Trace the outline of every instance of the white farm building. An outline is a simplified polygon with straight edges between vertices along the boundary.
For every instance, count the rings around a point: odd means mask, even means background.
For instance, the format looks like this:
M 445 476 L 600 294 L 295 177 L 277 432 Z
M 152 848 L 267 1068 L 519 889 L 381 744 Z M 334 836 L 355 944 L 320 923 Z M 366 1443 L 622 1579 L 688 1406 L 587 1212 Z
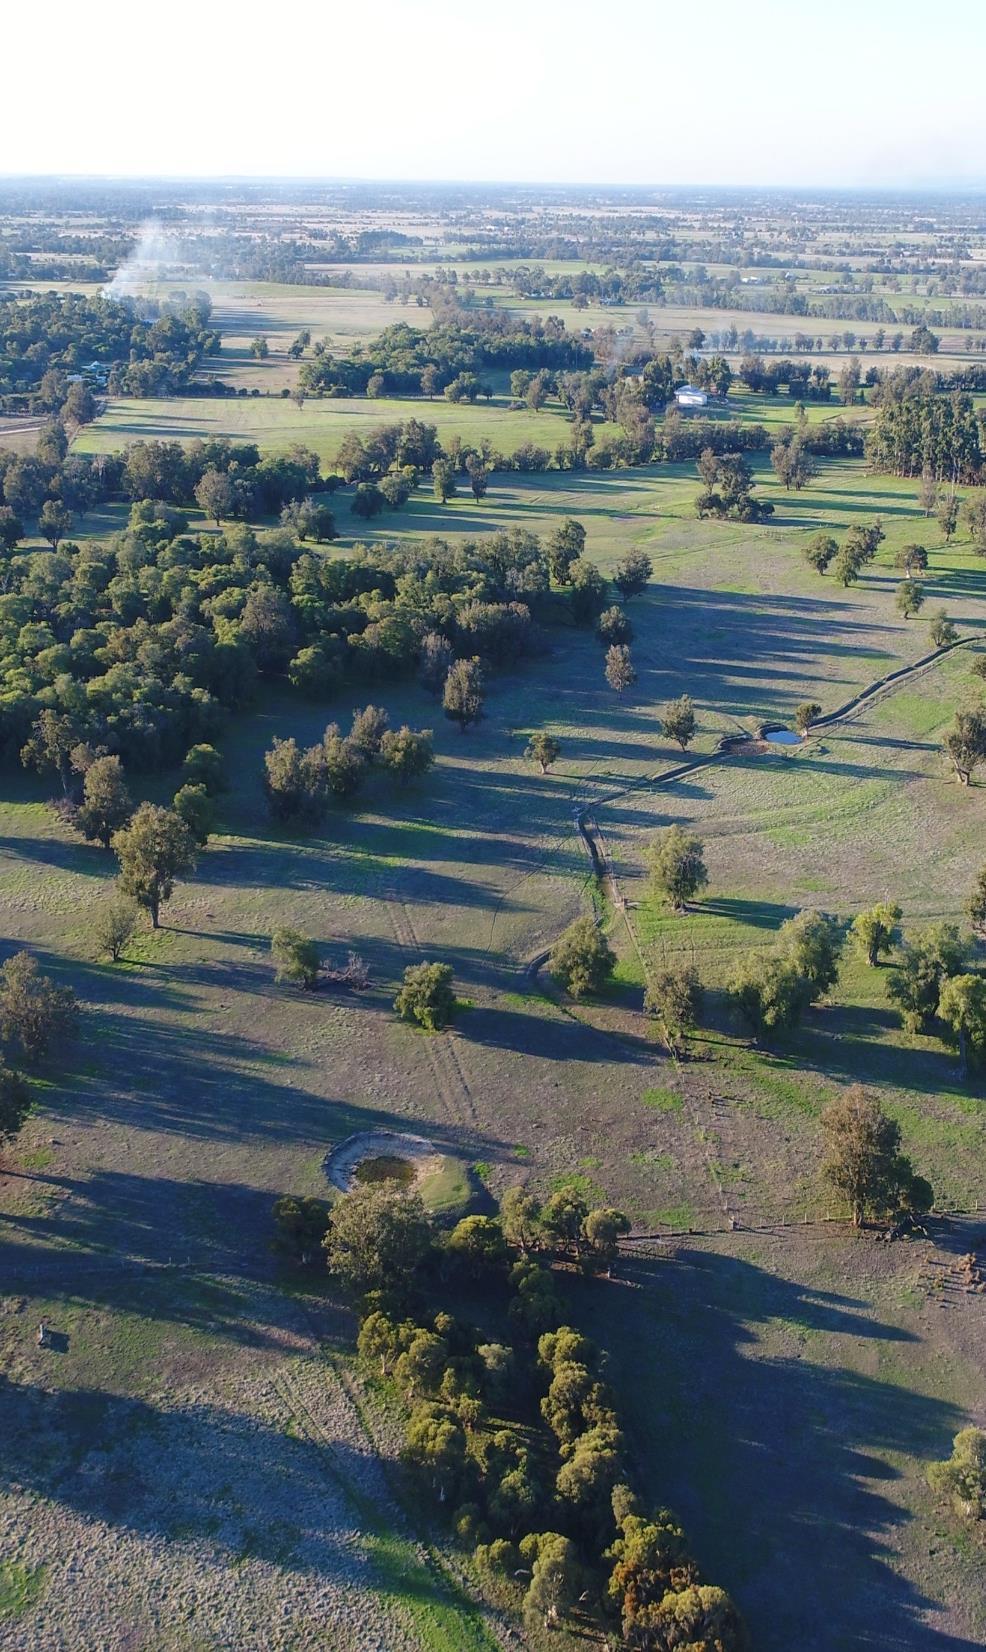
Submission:
M 707 406 L 708 397 L 705 391 L 690 384 L 686 384 L 679 387 L 675 392 L 676 405 L 680 408 L 703 408 Z

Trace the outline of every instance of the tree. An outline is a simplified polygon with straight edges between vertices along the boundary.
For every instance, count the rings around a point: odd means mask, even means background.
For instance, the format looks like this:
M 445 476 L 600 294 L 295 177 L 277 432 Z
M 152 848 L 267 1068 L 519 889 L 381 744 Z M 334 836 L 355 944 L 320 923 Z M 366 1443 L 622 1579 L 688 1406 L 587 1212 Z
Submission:
M 903 546 L 895 555 L 895 567 L 904 573 L 909 581 L 915 572 L 926 572 L 929 563 L 928 554 L 925 548 L 917 544 L 910 543 Z
M 139 909 L 136 902 L 126 895 L 117 895 L 108 903 L 98 909 L 94 924 L 93 933 L 98 955 L 108 954 L 113 962 L 117 962 L 134 933 Z
M 16 1138 L 30 1114 L 32 1103 L 31 1091 L 26 1079 L 14 1069 L 0 1064 L 0 1149 Z
M 478 722 L 483 715 L 484 691 L 484 679 L 479 657 L 455 660 L 448 671 L 443 692 L 443 706 L 446 717 L 459 724 L 460 733 L 464 734 L 467 727 Z
M 792 957 L 781 950 L 748 952 L 738 960 L 728 983 L 728 990 L 756 1039 L 775 1032 L 788 1032 L 799 1024 L 811 1000 L 811 984 Z
M 120 887 L 150 913 L 153 928 L 158 929 L 160 907 L 172 897 L 175 879 L 194 870 L 196 859 L 194 840 L 185 821 L 174 811 L 143 802 L 133 816 L 128 826 L 115 834 L 111 843 L 120 863 Z
M 24 526 L 20 519 L 9 505 L 2 505 L 0 509 L 0 548 L 9 551 L 14 549 L 24 536 Z
M 422 638 L 419 651 L 419 676 L 424 687 L 436 697 L 442 690 L 454 659 L 454 650 L 446 638 L 438 632 L 429 632 Z
M 986 865 L 984 865 L 977 878 L 968 903 L 967 910 L 974 930 L 981 935 L 986 934 Z
M 205 847 L 216 824 L 216 807 L 213 799 L 204 785 L 184 784 L 175 795 L 172 805 L 174 811 L 185 823 L 197 847 Z
M 569 1538 L 554 1532 L 546 1532 L 525 1537 L 520 1544 L 522 1558 L 532 1563 L 531 1578 L 523 1603 L 524 1614 L 548 1629 L 553 1629 L 575 1600 L 578 1592 L 579 1571 L 576 1547 Z
M 949 618 L 945 609 L 941 608 L 932 616 L 929 628 L 929 639 L 935 648 L 942 648 L 958 639 L 958 630 Z
M 664 735 L 678 744 L 683 752 L 695 737 L 696 721 L 693 703 L 689 695 L 685 694 L 668 702 L 663 709 L 661 720 Z
M 895 604 L 898 611 L 906 620 L 914 616 L 923 605 L 925 599 L 923 588 L 919 583 L 908 578 L 898 586 L 895 599 Z
M 329 785 L 327 756 L 324 742 L 301 751 L 293 738 L 286 740 L 275 738 L 272 747 L 265 755 L 264 786 L 271 814 L 278 821 L 314 827 L 324 817 L 328 804 Z
M 817 532 L 805 545 L 803 554 L 809 566 L 819 573 L 823 575 L 837 554 L 839 548 L 836 540 L 829 535 Z
M 59 500 L 45 500 L 38 518 L 38 531 L 56 551 L 60 542 L 71 529 L 73 520 L 72 515 Z
M 858 580 L 864 560 L 860 547 L 847 538 L 835 557 L 833 564 L 833 572 L 845 589 Z
M 474 1278 L 503 1270 L 511 1257 L 500 1223 L 493 1217 L 473 1214 L 458 1221 L 446 1241 L 446 1248 L 449 1254 L 463 1265 L 466 1271 Z
M 986 1058 L 986 977 L 970 974 L 954 975 L 944 982 L 938 1007 L 938 1015 L 948 1028 L 958 1048 L 964 1072 L 968 1073 L 971 1068 L 982 1066 Z
M 798 733 L 804 738 L 812 725 L 821 714 L 822 708 L 818 702 L 803 702 L 796 707 L 794 715 L 794 725 Z
M 380 753 L 384 736 L 389 724 L 389 715 L 384 708 L 370 704 L 363 708 L 357 708 L 354 712 L 348 743 L 350 747 L 368 762 L 372 762 Z
M 133 802 L 125 780 L 122 764 L 117 756 L 103 756 L 92 761 L 86 769 L 83 782 L 83 799 L 75 817 L 77 825 L 87 839 L 98 841 L 105 849 L 109 849 L 113 834 L 127 823 L 133 811 Z
M 899 924 L 902 914 L 901 909 L 896 903 L 882 902 L 858 915 L 851 923 L 850 928 L 868 963 L 874 968 L 879 964 L 881 956 L 890 953 L 900 940 Z
M 412 1413 L 406 1428 L 405 1455 L 409 1461 L 427 1474 L 440 1503 L 444 1503 L 461 1477 L 466 1463 L 466 1438 L 461 1424 L 446 1412 L 431 1405 L 418 1405 Z M 397 1363 L 396 1378 L 402 1364 L 410 1359 L 415 1343 L 405 1352 Z M 430 1333 L 421 1333 L 416 1342 L 424 1347 Z M 440 1339 L 430 1338 L 431 1343 L 440 1343 Z
M 941 500 L 936 511 L 937 520 L 947 544 L 951 542 L 957 530 L 959 517 L 960 501 L 954 494 L 950 494 Z
M 655 971 L 644 995 L 644 1009 L 659 1023 L 661 1040 L 671 1055 L 679 1058 L 684 1054 L 688 1035 L 694 1030 L 701 1012 L 703 994 L 696 969 L 691 965 L 674 965 Z
M 632 640 L 633 628 L 623 609 L 615 605 L 600 614 L 597 626 L 597 635 L 600 641 L 609 646 L 620 644 L 629 644 Z
M 595 565 L 583 556 L 572 563 L 569 569 L 569 578 L 571 586 L 571 612 L 575 625 L 588 627 L 595 625 L 606 604 L 609 584 Z
M 297 930 L 283 925 L 274 931 L 271 940 L 271 953 L 275 968 L 275 978 L 278 983 L 297 984 L 307 991 L 317 988 L 319 971 L 321 966 L 317 944 L 309 937 Z
M 505 1190 L 500 1203 L 500 1217 L 502 1229 L 509 1243 L 525 1253 L 537 1247 L 541 1236 L 541 1204 L 537 1197 L 521 1185 L 513 1184 Z
M 669 901 L 677 913 L 685 912 L 689 902 L 708 882 L 701 841 L 675 824 L 667 827 L 660 832 L 647 857 L 651 880 L 655 893 Z
M 329 1209 L 325 1201 L 312 1197 L 299 1197 L 286 1196 L 277 1200 L 272 1208 L 276 1229 L 276 1247 L 291 1254 L 304 1265 L 309 1265 L 317 1258 L 323 1245 L 330 1221 Z
M 383 512 L 387 507 L 386 497 L 374 482 L 360 482 L 356 487 L 350 507 L 352 514 L 364 520 L 369 520 Z
M 77 725 L 69 716 L 46 708 L 40 712 L 32 727 L 31 737 L 21 750 L 21 760 L 25 767 L 33 767 L 42 773 L 51 768 L 58 772 L 64 795 L 68 796 L 71 771 L 71 754 L 78 744 L 80 737 Z
M 897 1005 L 905 1028 L 914 1034 L 928 1029 L 936 1013 L 944 982 L 951 977 L 961 974 L 966 964 L 966 948 L 955 925 L 942 923 L 932 927 L 915 941 L 903 943 L 897 969 L 887 984 L 888 997 Z
M 490 473 L 488 468 L 471 455 L 466 463 L 466 467 L 474 500 L 478 503 L 487 494 Z
M 357 1294 L 372 1290 L 391 1290 L 409 1284 L 432 1244 L 431 1230 L 420 1196 L 391 1181 L 361 1184 L 340 1197 L 332 1208 L 330 1226 L 323 1242 L 329 1269 Z
M 688 1553 L 684 1533 L 667 1511 L 662 1511 L 652 1520 L 646 1519 L 630 1501 L 626 1512 L 617 1512 L 617 1503 L 630 1488 L 617 1486 L 614 1491 L 614 1509 L 620 1534 L 605 1555 L 614 1563 L 607 1584 L 607 1596 L 620 1611 L 623 1636 L 628 1645 L 649 1647 L 647 1621 L 651 1609 L 659 1605 L 674 1587 L 680 1589 L 698 1581 L 697 1568 Z
M 204 786 L 211 796 L 216 796 L 228 789 L 224 760 L 218 750 L 210 744 L 198 744 L 189 749 L 183 762 L 182 769 L 183 783 Z
M 253 358 L 262 360 L 267 358 L 269 354 L 269 347 L 266 338 L 258 335 L 253 338 L 250 345 L 250 353 Z
M 677 1647 L 689 1652 L 746 1652 L 749 1643 L 742 1620 L 729 1595 L 719 1587 L 695 1583 L 681 1589 L 670 1589 L 660 1601 L 642 1609 L 635 1618 L 632 1644 L 659 1652 L 673 1652 Z
M 951 1456 L 944 1461 L 931 1464 L 926 1472 L 929 1484 L 937 1494 L 948 1496 L 960 1514 L 977 1522 L 986 1519 L 986 1430 L 971 1426 L 959 1431 L 954 1438 Z
M 434 460 L 432 467 L 433 485 L 434 499 L 443 504 L 456 493 L 456 486 L 454 468 L 449 461 L 440 458 Z
M 571 566 L 583 557 L 586 539 L 586 531 L 583 525 L 574 519 L 566 518 L 554 529 L 549 537 L 546 548 L 551 579 L 557 584 L 566 585 L 571 583 Z
M 986 495 L 976 495 L 966 503 L 965 518 L 976 554 L 986 555 Z
M 591 1257 L 597 1264 L 606 1266 L 607 1275 L 611 1277 L 613 1264 L 619 1253 L 617 1241 L 631 1232 L 632 1224 L 626 1213 L 611 1207 L 599 1207 L 589 1211 L 583 1223 L 583 1231 L 591 1252 Z
M 838 978 L 843 936 L 837 923 L 814 910 L 805 909 L 781 925 L 778 935 L 778 943 L 807 984 L 809 992 L 809 1002 L 814 1003 L 834 986 Z
M 194 490 L 194 496 L 198 505 L 206 516 L 212 518 L 217 528 L 221 526 L 222 520 L 234 516 L 237 498 L 234 482 L 228 473 L 210 467 L 202 475 Z
M 298 501 L 289 502 L 282 510 L 280 518 L 282 525 L 290 529 L 302 543 L 310 539 L 319 544 L 334 541 L 338 536 L 333 512 L 328 506 L 309 497 Z
M 20 951 L 9 958 L 0 969 L 0 1039 L 8 1050 L 18 1052 L 30 1061 L 42 1058 L 52 1046 L 60 1047 L 74 1034 L 78 1017 L 78 1005 L 74 992 L 68 987 L 58 985 L 41 972 L 35 958 L 27 951 Z
M 632 662 L 630 650 L 625 644 L 615 644 L 606 651 L 604 672 L 607 683 L 614 691 L 621 695 L 636 681 L 637 674 Z
M 559 757 L 561 748 L 560 743 L 556 738 L 542 731 L 536 731 L 531 737 L 523 755 L 530 761 L 538 764 L 541 774 L 546 774 Z
M 927 466 L 922 472 L 921 483 L 918 498 L 919 507 L 926 518 L 930 518 L 936 511 L 939 501 L 939 492 L 938 483 L 933 470 Z
M 449 1024 L 456 1006 L 456 999 L 451 965 L 424 962 L 417 965 L 410 965 L 404 970 L 401 987 L 394 1001 L 395 1010 L 403 1020 L 417 1023 L 428 1031 L 439 1031 Z
M 629 551 L 617 564 L 613 577 L 613 581 L 625 601 L 642 593 L 653 574 L 653 567 L 650 557 L 642 551 Z
M 910 1202 L 914 1181 L 923 1182 L 923 1178 L 915 1178 L 910 1162 L 900 1152 L 900 1127 L 886 1115 L 878 1099 L 868 1096 L 861 1086 L 854 1085 L 824 1108 L 821 1119 L 825 1149 L 821 1175 L 848 1201 L 854 1225 L 860 1226 L 867 1216 L 885 1218 Z
M 969 785 L 975 770 L 986 757 L 986 705 L 957 710 L 952 726 L 946 733 L 943 740 L 943 748 L 961 784 Z
M 549 971 L 563 986 L 570 996 L 577 999 L 588 993 L 599 993 L 609 981 L 616 964 L 616 957 L 594 920 L 587 915 L 573 921 L 556 941 L 549 954 L 548 961 Z
M 382 766 L 398 778 L 401 785 L 406 785 L 413 779 L 427 773 L 434 764 L 435 758 L 432 742 L 432 730 L 413 730 L 405 723 L 398 731 L 387 730 L 382 737 L 380 747 L 380 759 Z

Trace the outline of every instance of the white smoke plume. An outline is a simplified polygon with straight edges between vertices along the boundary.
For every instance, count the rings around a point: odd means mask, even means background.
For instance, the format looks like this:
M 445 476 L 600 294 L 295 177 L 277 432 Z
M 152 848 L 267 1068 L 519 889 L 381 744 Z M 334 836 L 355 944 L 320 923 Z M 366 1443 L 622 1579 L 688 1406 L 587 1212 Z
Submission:
M 160 296 L 160 285 L 177 262 L 177 246 L 166 236 L 158 220 L 150 219 L 142 225 L 135 247 L 104 289 L 104 296 L 116 299 L 156 298 Z

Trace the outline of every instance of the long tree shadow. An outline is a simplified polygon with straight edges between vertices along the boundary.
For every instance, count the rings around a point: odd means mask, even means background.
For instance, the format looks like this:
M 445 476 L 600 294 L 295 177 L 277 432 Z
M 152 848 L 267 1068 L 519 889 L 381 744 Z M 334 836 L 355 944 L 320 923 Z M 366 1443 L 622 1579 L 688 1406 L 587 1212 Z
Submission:
M 611 1350 L 610 1373 L 628 1417 L 634 1453 L 657 1503 L 670 1502 L 683 1518 L 706 1572 L 736 1595 L 762 1652 L 827 1652 L 864 1646 L 879 1652 L 972 1652 L 974 1642 L 933 1627 L 939 1607 L 896 1567 L 895 1534 L 910 1518 L 890 1489 L 899 1476 L 898 1460 L 941 1458 L 964 1418 L 954 1406 L 895 1381 L 864 1374 L 849 1363 L 866 1343 L 881 1343 L 900 1366 L 915 1336 L 872 1317 L 869 1302 L 802 1285 L 776 1270 L 737 1257 L 692 1251 L 672 1263 L 630 1259 L 624 1270 L 630 1285 L 614 1304 L 611 1287 L 595 1286 L 591 1308 L 579 1317 Z M 771 1348 L 761 1354 L 757 1345 L 769 1335 Z

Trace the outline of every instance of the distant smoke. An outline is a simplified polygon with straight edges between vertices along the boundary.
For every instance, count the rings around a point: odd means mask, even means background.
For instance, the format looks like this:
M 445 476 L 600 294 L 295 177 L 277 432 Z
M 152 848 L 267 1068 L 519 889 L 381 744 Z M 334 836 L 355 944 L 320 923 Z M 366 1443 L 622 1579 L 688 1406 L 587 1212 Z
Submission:
M 153 298 L 157 296 L 157 288 L 177 261 L 177 246 L 166 237 L 159 222 L 151 218 L 142 225 L 135 247 L 104 289 L 104 296 L 115 299 Z

